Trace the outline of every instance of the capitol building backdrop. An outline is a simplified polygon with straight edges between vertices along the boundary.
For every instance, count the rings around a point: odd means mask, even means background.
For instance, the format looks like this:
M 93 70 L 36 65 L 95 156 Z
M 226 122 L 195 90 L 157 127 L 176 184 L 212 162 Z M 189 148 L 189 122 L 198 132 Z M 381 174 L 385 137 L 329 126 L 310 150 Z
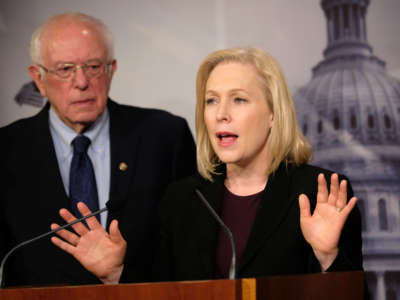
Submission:
M 328 45 L 323 51 L 324 59 L 312 68 L 312 80 L 294 94 L 298 120 L 304 134 L 312 144 L 315 155 L 314 163 L 347 175 L 351 180 L 355 195 L 359 198 L 358 203 L 362 218 L 364 267 L 367 272 L 367 280 L 372 299 L 387 300 L 400 299 L 400 81 L 387 74 L 385 62 L 373 54 L 372 46 L 368 43 L 366 22 L 369 0 L 322 0 L 321 4 L 327 23 Z

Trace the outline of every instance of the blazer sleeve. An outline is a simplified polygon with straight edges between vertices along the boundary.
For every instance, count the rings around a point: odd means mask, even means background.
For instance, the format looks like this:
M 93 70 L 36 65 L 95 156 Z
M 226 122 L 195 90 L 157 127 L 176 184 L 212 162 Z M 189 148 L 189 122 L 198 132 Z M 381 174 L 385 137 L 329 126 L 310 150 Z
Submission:
M 0 182 L 0 261 L 2 260 L 8 250 L 6 246 L 7 245 L 6 230 L 5 218 L 4 213 L 5 209 L 4 208 L 6 197 L 6 191 L 7 181 L 6 181 L 9 177 L 7 173 L 6 164 L 5 165 L 6 154 L 5 147 L 8 145 L 2 145 L 0 148 L 0 169 L 4 178 Z M 7 144 L 5 133 L 5 129 L 0 127 L 0 136 L 1 140 Z
M 160 221 L 160 230 L 157 237 L 158 241 L 158 246 L 155 250 L 155 255 L 153 263 L 150 267 L 152 275 L 150 281 L 154 282 L 161 281 L 170 281 L 173 273 L 172 269 L 173 263 L 173 257 L 170 252 L 171 247 L 169 239 L 171 235 L 166 231 L 170 227 L 169 222 L 174 219 L 175 215 L 173 211 L 168 204 L 175 198 L 173 190 L 176 190 L 169 187 L 163 200 L 161 201 L 159 209 Z M 120 283 L 139 282 L 143 281 L 141 278 L 140 274 L 137 274 L 135 265 L 125 263 L 120 279 Z M 129 252 L 129 244 L 127 250 Z
M 164 198 L 160 203 L 159 209 L 160 223 L 159 246 L 156 252 L 154 263 L 152 267 L 153 281 L 170 281 L 174 280 L 174 256 L 172 253 L 173 241 L 171 240 L 173 236 L 172 228 L 176 228 L 181 223 L 177 219 L 179 216 L 178 208 L 174 203 L 176 199 L 178 199 L 182 189 L 179 184 L 174 184 L 168 188 Z
M 194 140 L 187 123 L 185 119 L 178 117 L 174 117 L 168 125 L 169 129 L 166 146 L 172 147 L 170 158 L 172 160 L 171 164 L 170 177 L 168 178 L 169 184 L 173 182 L 193 174 L 196 170 L 196 150 Z M 138 260 L 134 260 L 134 262 L 129 262 L 125 261 L 124 268 L 119 282 L 133 282 L 154 281 L 161 280 L 156 271 L 155 275 L 151 278 L 145 278 L 136 271 L 142 268 L 133 263 L 139 264 Z M 163 249 L 168 249 L 168 247 L 161 246 L 165 244 L 163 232 L 158 230 L 154 239 L 158 241 L 154 244 L 159 246 L 155 249 L 151 249 L 155 254 L 162 253 Z M 162 202 L 165 203 L 169 203 L 168 196 L 165 196 Z M 152 265 L 146 266 L 151 270 L 154 265 L 160 265 L 153 262 Z M 160 219 L 156 220 L 159 226 Z M 168 261 L 166 259 L 161 265 Z M 128 245 L 127 251 L 129 251 L 129 243 Z

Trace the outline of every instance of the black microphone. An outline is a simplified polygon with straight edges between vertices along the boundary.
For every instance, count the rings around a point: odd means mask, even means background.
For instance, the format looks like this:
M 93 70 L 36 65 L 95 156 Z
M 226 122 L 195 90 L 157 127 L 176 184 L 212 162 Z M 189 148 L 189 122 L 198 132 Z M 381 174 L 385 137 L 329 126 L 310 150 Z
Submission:
M 75 220 L 75 221 L 68 223 L 62 226 L 33 238 L 23 242 L 17 245 L 9 251 L 7 253 L 2 260 L 0 267 L 0 289 L 4 288 L 4 267 L 7 260 L 10 256 L 13 253 L 18 249 L 33 242 L 38 240 L 55 233 L 59 231 L 70 227 L 73 225 L 83 221 L 91 217 L 96 216 L 108 210 L 108 209 L 109 208 L 105 207 L 101 209 L 83 217 Z
M 195 190 L 196 193 L 211 213 L 213 216 L 218 222 L 220 224 L 227 234 L 231 243 L 232 251 L 232 256 L 230 268 L 229 273 L 229 279 L 235 279 L 236 277 L 236 249 L 233 235 L 229 228 L 227 227 L 203 195 L 196 187 Z

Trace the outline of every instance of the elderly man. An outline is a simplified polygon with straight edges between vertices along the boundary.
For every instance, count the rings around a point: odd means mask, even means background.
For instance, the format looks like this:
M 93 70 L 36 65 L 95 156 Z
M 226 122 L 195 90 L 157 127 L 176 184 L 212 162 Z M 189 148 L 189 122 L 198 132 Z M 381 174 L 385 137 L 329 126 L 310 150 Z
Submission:
M 195 149 L 194 142 L 185 120 L 162 111 L 120 105 L 107 98 L 113 75 L 117 68 L 117 62 L 114 58 L 111 34 L 102 22 L 92 17 L 78 13 L 68 13 L 53 17 L 37 29 L 32 38 L 31 45 L 32 65 L 28 66 L 29 73 L 43 96 L 47 97 L 49 103 L 36 116 L 21 120 L 0 129 L 1 147 L 0 168 L 6 179 L 1 182 L 0 211 L 0 259 L 14 246 L 32 237 L 48 231 L 51 223 L 63 223 L 58 212 L 63 207 L 76 212 L 76 202 L 84 201 L 93 211 L 106 205 L 110 208 L 107 215 L 102 215 L 101 222 L 107 228 L 111 220 L 117 219 L 122 234 L 129 244 L 129 255 L 124 259 L 136 269 L 136 281 L 147 281 L 158 231 L 157 205 L 167 185 L 174 180 L 192 174 L 195 169 Z M 6 286 L 25 285 L 74 284 L 99 283 L 98 279 L 88 272 L 71 256 L 56 247 L 46 238 L 20 249 L 9 258 L 4 271 Z

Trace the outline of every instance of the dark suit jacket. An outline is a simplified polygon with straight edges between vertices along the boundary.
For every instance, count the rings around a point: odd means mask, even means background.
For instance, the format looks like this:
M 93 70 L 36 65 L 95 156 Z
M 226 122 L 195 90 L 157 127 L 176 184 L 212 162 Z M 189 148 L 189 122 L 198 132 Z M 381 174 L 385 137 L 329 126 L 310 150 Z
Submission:
M 264 191 L 249 239 L 240 263 L 237 267 L 237 274 L 239 278 L 264 276 L 269 275 L 296 274 L 315 272 L 320 272 L 320 266 L 309 245 L 303 237 L 300 227 L 298 197 L 301 193 L 305 193 L 311 200 L 313 210 L 315 206 L 317 190 L 317 175 L 322 172 L 329 181 L 332 172 L 308 165 L 298 166 L 281 164 L 278 170 L 271 176 Z M 211 279 L 215 277 L 217 238 L 220 227 L 195 193 L 193 189 L 198 188 L 216 211 L 220 213 L 223 194 L 224 174 L 225 170 L 221 176 L 214 176 L 214 182 L 207 181 L 197 175 L 171 185 L 168 189 L 160 207 L 161 223 L 161 245 L 157 260 L 154 266 L 154 280 L 196 280 Z M 350 215 L 343 229 L 339 245 L 339 254 L 328 271 L 362 270 L 362 248 L 360 214 L 356 207 Z M 348 188 L 348 198 L 352 197 L 353 193 L 349 183 Z
M 149 279 L 149 267 L 152 263 L 158 229 L 157 206 L 168 184 L 177 179 L 193 174 L 195 170 L 195 147 L 192 136 L 185 120 L 163 111 L 120 105 L 109 100 L 108 105 L 110 117 L 111 175 L 108 225 L 112 219 L 118 219 L 121 232 L 128 243 L 128 253 L 125 261 L 135 267 L 134 277 L 136 281 L 145 281 Z M 49 128 L 48 119 L 48 105 L 34 117 L 20 120 L 0 130 L 1 145 L 0 166 L 1 172 L 6 175 L 0 186 L 0 259 L 15 245 L 49 230 L 51 222 L 64 223 L 57 213 L 61 207 L 71 208 L 63 185 Z M 86 284 L 99 282 L 94 276 L 85 270 L 73 257 L 52 245 L 48 237 L 18 250 L 11 258 L 5 267 L 6 285 Z M 124 161 L 128 166 L 127 171 L 121 171 L 118 165 Z

